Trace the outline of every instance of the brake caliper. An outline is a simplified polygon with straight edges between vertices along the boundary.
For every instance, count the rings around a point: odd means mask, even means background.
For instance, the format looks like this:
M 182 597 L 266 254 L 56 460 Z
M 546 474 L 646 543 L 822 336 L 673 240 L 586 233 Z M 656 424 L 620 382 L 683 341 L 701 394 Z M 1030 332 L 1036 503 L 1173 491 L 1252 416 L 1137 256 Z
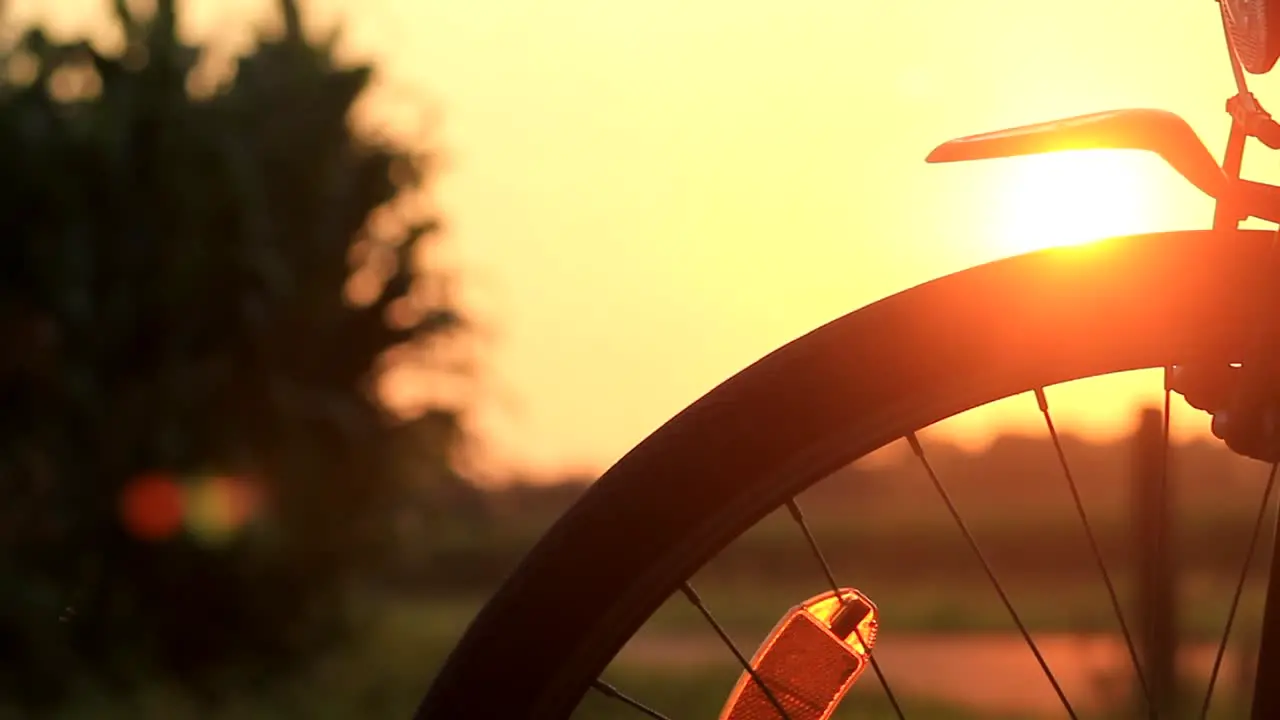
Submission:
M 1240 367 L 1223 363 L 1174 366 L 1170 386 L 1172 390 L 1182 395 L 1191 406 L 1206 412 L 1212 416 L 1211 431 L 1236 453 L 1266 462 L 1280 462 L 1280 399 L 1265 393 L 1241 393 L 1241 385 L 1246 376 Z

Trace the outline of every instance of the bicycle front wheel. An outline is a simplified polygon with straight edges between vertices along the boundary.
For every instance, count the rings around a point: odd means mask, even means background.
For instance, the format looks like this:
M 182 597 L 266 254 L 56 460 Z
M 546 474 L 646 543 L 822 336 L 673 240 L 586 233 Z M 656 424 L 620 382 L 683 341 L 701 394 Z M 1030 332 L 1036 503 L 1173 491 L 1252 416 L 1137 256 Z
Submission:
M 474 621 L 444 666 L 418 711 L 419 719 L 475 717 L 565 718 L 611 659 L 672 592 L 729 542 L 810 485 L 850 462 L 932 423 L 1010 395 L 1081 378 L 1194 361 L 1233 362 L 1255 332 L 1273 233 L 1260 231 L 1185 231 L 1118 238 L 1083 246 L 1041 251 L 976 267 L 917 286 L 839 318 L 785 345 L 726 381 L 661 427 L 614 465 L 542 539 Z

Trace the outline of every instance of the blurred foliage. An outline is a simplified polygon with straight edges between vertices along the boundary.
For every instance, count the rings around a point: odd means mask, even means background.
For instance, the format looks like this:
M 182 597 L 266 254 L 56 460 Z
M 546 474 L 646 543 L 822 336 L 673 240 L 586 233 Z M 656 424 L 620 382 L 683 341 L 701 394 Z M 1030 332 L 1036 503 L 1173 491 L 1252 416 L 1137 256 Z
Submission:
M 0 511 L 0 694 L 32 704 L 55 700 L 75 682 L 123 690 L 137 674 L 157 674 L 210 694 L 232 666 L 255 678 L 313 656 L 345 628 L 344 588 L 395 561 L 393 545 L 406 513 L 422 515 L 419 486 L 464 488 L 451 466 L 451 451 L 461 440 L 457 408 L 437 407 L 406 423 L 393 419 L 376 396 L 377 379 L 391 366 L 411 362 L 447 374 L 446 350 L 468 334 L 448 292 L 447 274 L 421 270 L 423 250 L 437 232 L 436 219 L 403 199 L 426 188 L 431 157 L 353 129 L 350 113 L 371 80 L 371 67 L 342 67 L 331 42 L 308 41 L 294 0 L 281 0 L 284 32 L 261 41 L 222 83 L 200 87 L 202 49 L 180 42 L 174 0 L 159 0 L 146 18 L 115 0 L 113 13 L 125 39 L 121 50 L 109 54 L 87 42 L 58 42 L 34 27 L 0 58 Z M 234 538 L 213 545 L 188 532 L 162 542 L 142 542 L 124 530 L 119 509 L 122 489 L 144 473 L 185 481 L 209 473 L 250 479 L 265 498 L 264 510 Z

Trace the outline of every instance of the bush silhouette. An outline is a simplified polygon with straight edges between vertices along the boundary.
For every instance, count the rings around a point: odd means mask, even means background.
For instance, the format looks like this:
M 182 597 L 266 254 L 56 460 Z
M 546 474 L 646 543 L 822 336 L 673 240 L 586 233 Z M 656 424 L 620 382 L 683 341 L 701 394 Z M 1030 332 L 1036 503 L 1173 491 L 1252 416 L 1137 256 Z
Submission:
M 437 233 L 436 219 L 397 201 L 426 186 L 430 156 L 352 129 L 349 113 L 371 79 L 371 68 L 338 65 L 329 44 L 306 39 L 294 0 L 283 0 L 284 33 L 261 41 L 221 85 L 196 94 L 189 89 L 201 52 L 178 41 L 174 0 L 160 0 L 150 17 L 136 17 L 118 0 L 114 12 L 127 42 L 109 55 L 84 42 L 61 43 L 32 28 L 0 60 L 0 390 L 0 594 L 0 694 L 33 703 L 54 700 L 74 681 L 89 678 L 123 689 L 141 674 L 158 673 L 209 693 L 228 668 L 280 670 L 316 653 L 344 628 L 343 588 L 387 559 L 391 518 L 412 484 L 432 475 L 449 480 L 448 451 L 458 434 L 397 425 L 376 397 L 377 376 L 397 362 L 432 362 L 466 330 L 448 295 L 446 274 L 421 270 L 420 251 Z M 255 514 L 244 526 L 202 533 L 194 498 L 209 487 L 238 490 Z M 437 468 L 397 461 L 388 451 L 405 444 L 404 435 L 441 445 Z M 457 410 L 435 407 L 422 422 L 456 430 Z

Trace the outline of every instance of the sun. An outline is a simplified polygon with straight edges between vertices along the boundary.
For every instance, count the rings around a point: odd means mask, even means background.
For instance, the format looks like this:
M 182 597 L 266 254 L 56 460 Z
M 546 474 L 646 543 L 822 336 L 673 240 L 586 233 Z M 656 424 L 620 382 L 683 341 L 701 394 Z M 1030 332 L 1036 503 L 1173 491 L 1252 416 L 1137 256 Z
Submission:
M 1010 253 L 1021 253 L 1048 247 L 1079 244 L 1106 237 L 1150 231 L 1154 220 L 1148 191 L 1152 182 L 1138 153 L 1108 150 L 1061 152 L 1009 159 L 998 202 L 997 237 L 1002 249 Z

